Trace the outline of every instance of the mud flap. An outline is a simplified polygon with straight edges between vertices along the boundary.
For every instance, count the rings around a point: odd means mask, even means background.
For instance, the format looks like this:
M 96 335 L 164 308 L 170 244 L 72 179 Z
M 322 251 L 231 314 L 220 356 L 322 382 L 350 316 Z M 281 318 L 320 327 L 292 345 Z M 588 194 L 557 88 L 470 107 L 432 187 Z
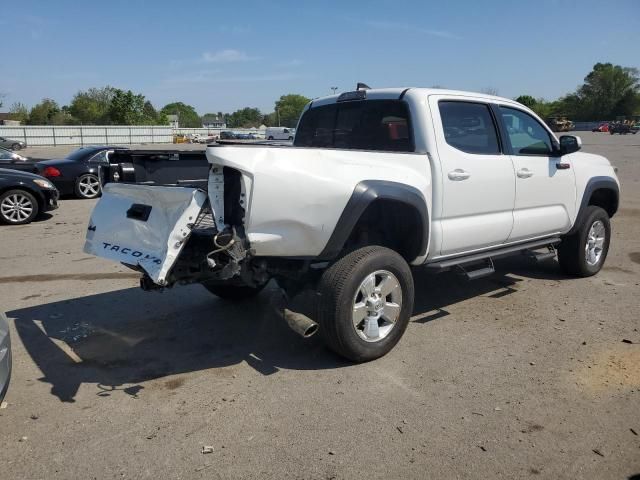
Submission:
M 130 184 L 108 183 L 103 188 L 103 194 L 93 210 L 88 228 L 84 249 L 86 253 L 127 264 L 140 266 L 157 285 L 165 285 L 167 276 L 178 257 L 205 202 L 208 194 L 196 188 L 153 186 Z

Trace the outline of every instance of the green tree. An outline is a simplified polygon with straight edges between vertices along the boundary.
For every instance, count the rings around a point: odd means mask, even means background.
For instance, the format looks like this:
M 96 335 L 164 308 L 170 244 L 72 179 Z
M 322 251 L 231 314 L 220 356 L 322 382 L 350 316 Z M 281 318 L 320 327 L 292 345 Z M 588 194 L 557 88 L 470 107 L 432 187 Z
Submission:
M 75 117 L 80 123 L 85 124 L 102 125 L 110 123 L 109 113 L 112 100 L 117 90 L 109 86 L 101 88 L 91 88 L 86 91 L 79 91 L 73 98 L 69 108 L 69 113 Z
M 26 124 L 28 120 L 29 116 L 29 112 L 25 104 L 18 102 L 14 102 L 9 111 L 11 119 L 12 120 L 20 121 L 22 124 Z
M 135 94 L 130 90 L 125 91 L 118 89 L 114 89 L 114 93 L 109 108 L 109 118 L 112 124 L 129 125 L 134 125 L 143 123 L 144 117 L 144 111 L 145 97 L 140 94 Z
M 55 115 L 61 111 L 58 105 L 53 99 L 46 98 L 32 108 L 29 114 L 29 124 L 34 125 L 50 125 Z
M 259 109 L 255 108 L 246 107 L 236 111 L 231 114 L 228 119 L 228 126 L 236 128 L 242 128 L 257 127 L 261 125 L 263 116 Z
M 150 101 L 146 100 L 144 104 L 143 109 L 143 118 L 141 123 L 147 125 L 165 125 L 168 123 L 167 119 L 165 115 L 157 111 Z
M 310 100 L 306 97 L 296 94 L 288 94 L 280 97 L 280 99 L 275 102 L 275 110 L 277 121 L 279 118 L 279 123 L 281 126 L 294 127 L 296 126 L 303 110 L 306 105 Z
M 276 112 L 271 112 L 273 113 L 265 114 L 263 117 L 262 123 L 266 126 L 269 127 L 278 126 L 277 117 Z
M 619 116 L 632 116 L 640 106 L 640 78 L 638 69 L 620 66 L 609 63 L 597 63 L 589 74 L 584 78 L 584 84 L 577 89 L 575 93 L 564 96 L 558 102 L 558 109 L 578 120 L 592 120 L 613 119 Z
M 533 110 L 537 104 L 537 100 L 533 97 L 529 95 L 521 95 L 515 99 L 515 101 L 524 105 Z
M 178 115 L 179 125 L 180 127 L 191 128 L 198 128 L 202 126 L 201 120 L 194 107 L 180 102 L 175 102 L 166 105 L 161 109 L 161 113 L 165 115 Z

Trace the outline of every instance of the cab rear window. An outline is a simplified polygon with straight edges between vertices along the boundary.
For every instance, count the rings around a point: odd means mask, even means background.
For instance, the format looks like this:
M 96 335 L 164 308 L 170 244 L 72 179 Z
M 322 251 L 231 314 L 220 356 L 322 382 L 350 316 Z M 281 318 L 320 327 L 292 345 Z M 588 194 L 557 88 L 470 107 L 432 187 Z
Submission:
M 300 147 L 333 148 L 381 151 L 411 152 L 415 151 L 408 107 L 405 102 L 397 100 L 368 100 L 332 104 L 315 107 L 307 110 L 300 121 L 293 145 Z

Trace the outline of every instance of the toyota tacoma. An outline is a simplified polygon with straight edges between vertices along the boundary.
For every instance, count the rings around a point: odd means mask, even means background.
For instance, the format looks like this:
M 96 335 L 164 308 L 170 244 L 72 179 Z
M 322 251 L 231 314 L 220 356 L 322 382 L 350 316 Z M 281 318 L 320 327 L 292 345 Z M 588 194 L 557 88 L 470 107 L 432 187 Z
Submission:
M 220 298 L 239 301 L 254 296 L 273 278 L 282 294 L 277 303 L 285 319 L 299 334 L 308 335 L 318 329 L 331 349 L 358 363 L 384 356 L 401 338 L 412 314 L 415 294 L 411 268 L 423 267 L 435 272 L 454 269 L 473 279 L 492 274 L 496 257 L 524 252 L 540 259 L 558 258 L 559 266 L 568 274 L 585 277 L 596 274 L 604 265 L 611 237 L 610 221 L 619 207 L 619 183 L 608 159 L 581 151 L 581 138 L 571 135 L 557 136 L 532 110 L 512 100 L 476 93 L 420 88 L 371 89 L 360 85 L 357 90 L 314 100 L 304 108 L 292 145 L 211 145 L 207 149 L 208 172 L 181 172 L 181 156 L 199 153 L 165 152 L 165 162 L 157 158 L 152 171 L 144 171 L 144 151 L 118 152 L 117 167 L 103 166 L 104 194 L 92 212 L 84 251 L 126 264 L 140 272 L 143 289 L 157 289 L 198 282 Z

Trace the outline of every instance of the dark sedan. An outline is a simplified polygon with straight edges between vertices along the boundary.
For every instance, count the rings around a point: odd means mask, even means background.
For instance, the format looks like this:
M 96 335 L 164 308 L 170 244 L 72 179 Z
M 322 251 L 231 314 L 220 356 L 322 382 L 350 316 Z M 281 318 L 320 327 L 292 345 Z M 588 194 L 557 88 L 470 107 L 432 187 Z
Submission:
M 45 178 L 31 173 L 5 169 L 0 169 L 0 223 L 16 225 L 29 223 L 43 212 L 57 208 L 58 192 L 54 185 Z
M 79 198 L 88 199 L 98 197 L 102 191 L 98 175 L 99 165 L 108 162 L 108 153 L 117 150 L 127 150 L 123 147 L 103 146 L 88 146 L 74 151 L 65 158 L 38 162 L 36 166 L 38 173 L 53 182 L 62 195 L 74 195 Z
M 0 168 L 4 168 L 25 171 L 36 173 L 36 166 L 37 160 L 30 159 L 10 150 L 4 148 L 0 148 Z

